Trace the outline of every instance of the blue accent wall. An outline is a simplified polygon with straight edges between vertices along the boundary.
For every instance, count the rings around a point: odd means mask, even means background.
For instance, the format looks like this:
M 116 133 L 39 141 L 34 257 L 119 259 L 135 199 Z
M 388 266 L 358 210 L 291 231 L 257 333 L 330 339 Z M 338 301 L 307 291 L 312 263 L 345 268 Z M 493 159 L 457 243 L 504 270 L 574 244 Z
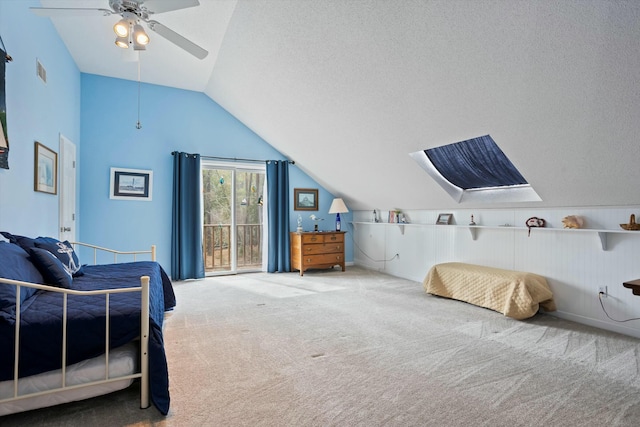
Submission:
M 81 240 L 99 245 L 127 251 L 157 245 L 158 260 L 168 271 L 170 262 L 172 182 L 172 151 L 196 153 L 207 156 L 260 159 L 284 159 L 280 153 L 208 97 L 202 93 L 148 84 L 140 84 L 140 115 L 141 129 L 136 128 L 138 117 L 137 106 L 138 82 L 92 75 L 82 74 L 82 89 L 81 138 L 83 142 L 79 157 L 81 167 L 80 194 Z M 129 200 L 114 200 L 109 197 L 111 167 L 153 170 L 153 193 L 151 201 Z M 327 219 L 321 223 L 321 229 L 329 230 L 334 227 L 333 215 L 326 214 L 334 197 L 293 164 L 290 168 L 291 197 L 293 201 L 293 188 L 319 188 L 319 210 L 316 214 Z M 305 229 L 313 228 L 308 211 L 303 216 Z M 296 228 L 297 214 L 291 206 L 291 230 Z M 352 249 L 347 260 L 352 260 Z
M 0 169 L 0 229 L 17 234 L 58 236 L 58 195 L 34 192 L 34 142 L 37 141 L 59 153 L 59 135 L 62 134 L 80 147 L 80 72 L 49 19 L 36 16 L 27 9 L 31 6 L 40 6 L 39 1 L 0 1 L 0 35 L 9 54 L 13 57 L 13 61 L 6 64 L 6 93 L 7 125 L 10 148 L 9 161 L 10 170 Z M 36 74 L 36 61 L 40 61 L 47 73 L 47 84 L 43 83 Z

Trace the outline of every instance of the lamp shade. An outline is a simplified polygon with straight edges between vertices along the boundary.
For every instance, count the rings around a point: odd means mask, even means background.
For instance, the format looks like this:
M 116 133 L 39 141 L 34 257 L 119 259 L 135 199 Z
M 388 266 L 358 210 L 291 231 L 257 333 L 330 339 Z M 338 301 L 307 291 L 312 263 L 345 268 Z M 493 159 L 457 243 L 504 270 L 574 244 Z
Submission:
M 127 37 L 117 37 L 115 43 L 118 47 L 125 49 L 128 49 L 129 46 Z
M 328 213 L 332 214 L 335 213 L 345 213 L 349 212 L 349 211 L 344 202 L 342 198 L 334 198 L 331 205 Z
M 146 33 L 141 25 L 137 24 L 133 26 L 133 35 L 134 41 L 138 44 L 143 46 L 148 44 L 149 42 L 149 37 Z
M 115 33 L 119 37 L 127 37 L 129 34 L 129 21 L 123 18 L 115 24 L 113 28 Z

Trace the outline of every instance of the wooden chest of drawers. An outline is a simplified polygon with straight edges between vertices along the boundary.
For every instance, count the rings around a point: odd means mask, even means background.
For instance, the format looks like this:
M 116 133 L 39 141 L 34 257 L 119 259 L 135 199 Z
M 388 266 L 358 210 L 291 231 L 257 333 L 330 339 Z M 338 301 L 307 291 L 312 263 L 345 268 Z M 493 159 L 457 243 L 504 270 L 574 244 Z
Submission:
M 299 270 L 301 277 L 305 270 L 312 268 L 330 268 L 336 265 L 342 266 L 342 271 L 345 271 L 344 251 L 344 236 L 346 232 L 342 231 L 334 232 L 290 232 L 291 259 L 291 266 L 292 270 Z

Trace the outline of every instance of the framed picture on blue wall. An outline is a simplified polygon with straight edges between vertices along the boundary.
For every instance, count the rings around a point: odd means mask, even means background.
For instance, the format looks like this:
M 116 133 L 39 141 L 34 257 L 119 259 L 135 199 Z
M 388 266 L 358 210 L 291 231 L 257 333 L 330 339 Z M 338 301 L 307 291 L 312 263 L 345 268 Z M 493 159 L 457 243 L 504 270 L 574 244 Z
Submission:
M 110 180 L 110 199 L 131 200 L 152 201 L 153 170 L 128 169 L 111 167 Z
M 318 211 L 318 189 L 310 189 L 294 188 L 294 210 L 299 210 Z
M 40 143 L 36 141 L 34 150 L 35 154 L 34 171 L 34 191 L 52 194 L 57 194 L 57 153 Z

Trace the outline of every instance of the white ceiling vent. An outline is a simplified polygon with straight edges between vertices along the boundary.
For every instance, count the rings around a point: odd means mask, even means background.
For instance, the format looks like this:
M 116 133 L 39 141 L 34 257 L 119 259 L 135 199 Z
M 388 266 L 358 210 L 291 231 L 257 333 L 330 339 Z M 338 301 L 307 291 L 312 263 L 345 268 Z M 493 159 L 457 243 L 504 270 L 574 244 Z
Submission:
M 47 81 L 47 75 L 46 70 L 39 60 L 37 58 L 36 63 L 36 67 L 37 75 L 45 84 Z

